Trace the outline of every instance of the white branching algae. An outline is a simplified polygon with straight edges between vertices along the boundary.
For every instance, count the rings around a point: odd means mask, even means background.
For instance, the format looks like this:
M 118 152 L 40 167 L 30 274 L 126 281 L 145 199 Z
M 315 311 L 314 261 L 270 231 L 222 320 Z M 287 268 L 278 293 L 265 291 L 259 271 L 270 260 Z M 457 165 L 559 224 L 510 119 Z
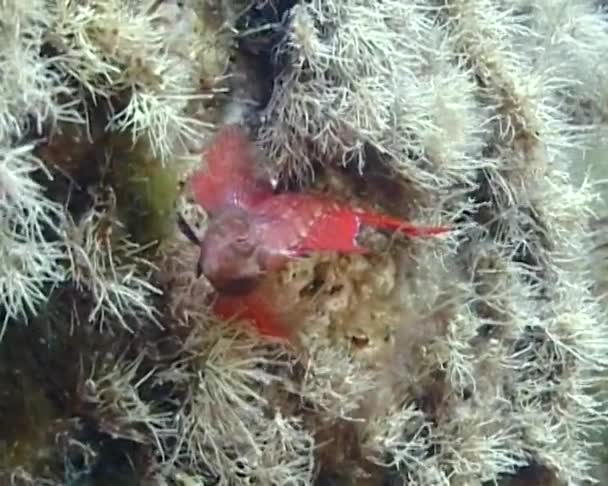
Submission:
M 601 169 L 608 143 L 608 21 L 601 1 L 386 0 L 232 1 L 3 0 L 0 22 L 0 342 L 0 483 L 64 485 L 105 480 L 108 484 L 201 485 L 390 485 L 587 484 L 602 477 L 593 463 L 607 454 L 590 442 L 606 437 L 605 387 L 608 341 L 605 315 L 605 218 L 596 213 L 602 170 L 585 177 L 590 152 Z M 277 177 L 306 191 L 309 186 L 427 225 L 450 225 L 454 230 L 446 238 L 405 240 L 389 235 L 361 235 L 376 251 L 370 255 L 310 255 L 268 279 L 278 298 L 271 304 L 300 330 L 290 345 L 264 341 L 239 322 L 221 322 L 211 314 L 212 288 L 194 273 L 199 250 L 178 230 L 174 216 L 181 195 L 178 186 L 222 116 L 246 125 Z
M 42 166 L 41 161 L 32 155 L 30 146 L 26 145 L 18 147 L 4 146 L 0 161 L 0 210 L 2 225 L 1 265 L 0 283 L 2 307 L 5 315 L 2 327 L 2 335 L 9 320 L 24 317 L 27 312 L 36 312 L 39 306 L 46 298 L 44 286 L 63 280 L 63 274 L 60 264 L 62 253 L 56 243 L 46 241 L 44 234 L 44 225 L 53 227 L 61 221 L 61 207 L 43 197 L 40 185 L 31 179 L 31 174 Z

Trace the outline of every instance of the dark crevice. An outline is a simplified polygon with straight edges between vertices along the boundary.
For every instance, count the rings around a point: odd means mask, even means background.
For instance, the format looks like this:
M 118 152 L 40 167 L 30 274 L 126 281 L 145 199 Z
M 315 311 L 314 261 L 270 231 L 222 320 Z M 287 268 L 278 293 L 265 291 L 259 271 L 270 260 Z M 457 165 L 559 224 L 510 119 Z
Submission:
M 287 65 L 287 59 L 283 56 L 277 55 L 277 47 L 284 39 L 287 34 L 289 14 L 290 9 L 296 4 L 297 0 L 256 0 L 237 20 L 235 26 L 239 33 L 236 37 L 236 50 L 240 60 L 255 69 L 255 76 L 257 80 L 262 80 L 263 86 L 260 98 L 256 100 L 259 104 L 258 110 L 262 110 L 267 104 L 272 94 L 275 80 Z

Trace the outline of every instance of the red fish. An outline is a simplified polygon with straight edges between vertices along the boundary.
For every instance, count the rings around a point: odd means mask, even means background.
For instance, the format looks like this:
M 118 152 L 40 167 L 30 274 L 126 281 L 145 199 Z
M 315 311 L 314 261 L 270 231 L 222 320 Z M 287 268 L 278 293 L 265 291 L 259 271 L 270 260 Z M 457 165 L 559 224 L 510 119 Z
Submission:
M 261 289 L 257 287 L 249 292 L 239 296 L 235 296 L 228 294 L 218 294 L 212 306 L 212 310 L 217 317 L 226 320 L 230 320 L 236 318 L 245 320 L 252 323 L 257 333 L 265 337 L 283 340 L 290 340 L 294 327 L 287 316 L 280 315 L 272 305 L 270 301 L 277 296 Z
M 206 276 L 218 293 L 215 310 L 222 318 L 228 318 L 236 307 L 237 300 L 244 312 L 243 316 L 252 321 L 262 334 L 285 337 L 285 328 L 273 312 L 271 303 L 256 290 L 261 279 L 266 275 L 281 269 L 289 260 L 318 252 L 363 253 L 369 251 L 358 243 L 357 238 L 364 225 L 381 230 L 396 231 L 408 237 L 432 236 L 446 233 L 447 227 L 420 227 L 386 215 L 353 207 L 324 195 L 291 192 L 275 193 L 269 178 L 263 171 L 261 157 L 242 129 L 234 125 L 229 125 L 220 130 L 203 154 L 207 167 L 197 172 L 188 180 L 196 202 L 204 208 L 210 217 L 206 235 L 199 241 L 191 235 L 191 239 L 200 245 L 201 250 L 197 272 Z

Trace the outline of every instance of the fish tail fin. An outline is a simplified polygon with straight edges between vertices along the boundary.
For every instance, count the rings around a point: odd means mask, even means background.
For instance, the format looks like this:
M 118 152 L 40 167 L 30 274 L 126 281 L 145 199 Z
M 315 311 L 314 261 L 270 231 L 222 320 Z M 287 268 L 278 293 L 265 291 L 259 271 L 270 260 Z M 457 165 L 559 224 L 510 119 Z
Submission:
M 394 231 L 398 231 L 404 235 L 410 237 L 426 237 L 437 236 L 449 232 L 450 228 L 445 226 L 431 227 L 433 226 L 421 226 L 410 223 L 409 222 L 381 214 L 368 212 L 362 212 L 359 214 L 362 223 L 380 229 Z

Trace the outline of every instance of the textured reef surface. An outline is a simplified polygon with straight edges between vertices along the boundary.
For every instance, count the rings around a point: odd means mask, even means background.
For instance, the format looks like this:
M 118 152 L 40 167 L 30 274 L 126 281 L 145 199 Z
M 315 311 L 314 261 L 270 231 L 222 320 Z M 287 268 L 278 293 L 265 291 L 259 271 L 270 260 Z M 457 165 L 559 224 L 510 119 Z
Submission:
M 608 342 L 605 293 L 608 288 L 606 199 L 603 190 L 608 164 L 608 10 L 602 1 L 576 0 L 0 0 L 0 483 L 19 485 L 131 485 L 388 486 L 585 485 L 606 479 Z M 223 320 L 211 311 L 216 289 L 195 270 L 200 253 L 179 227 L 184 219 L 198 236 L 206 233 L 208 216 L 187 188 L 190 174 L 204 166 L 203 151 L 218 129 L 227 124 L 240 124 L 257 148 L 277 191 L 318 191 L 419 224 L 451 226 L 449 235 L 434 239 L 401 238 L 372 232 L 361 236 L 373 251 L 368 254 L 311 253 L 264 279 L 270 307 L 293 321 L 296 337 L 288 343 L 262 338 L 243 320 Z

